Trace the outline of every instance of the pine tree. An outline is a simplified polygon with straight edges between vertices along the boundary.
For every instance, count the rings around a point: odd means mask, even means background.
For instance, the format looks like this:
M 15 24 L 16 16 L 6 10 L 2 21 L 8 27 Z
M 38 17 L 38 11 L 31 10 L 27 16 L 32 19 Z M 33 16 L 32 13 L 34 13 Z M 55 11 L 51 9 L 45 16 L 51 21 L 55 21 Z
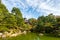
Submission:
M 22 14 L 20 10 L 18 8 L 15 7 L 12 9 L 12 13 L 15 13 L 16 18 L 17 22 L 17 25 L 20 26 L 23 24 L 23 19 Z

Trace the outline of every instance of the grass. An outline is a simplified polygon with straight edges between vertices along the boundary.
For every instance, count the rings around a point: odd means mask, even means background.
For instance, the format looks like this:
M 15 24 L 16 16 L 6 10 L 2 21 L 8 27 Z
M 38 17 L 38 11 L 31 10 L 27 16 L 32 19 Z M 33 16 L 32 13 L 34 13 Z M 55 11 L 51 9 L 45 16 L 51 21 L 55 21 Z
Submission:
M 60 40 L 60 38 L 59 37 L 55 37 L 47 36 L 40 36 L 40 40 Z
M 60 38 L 56 37 L 46 36 L 38 36 L 37 34 L 33 33 L 28 33 L 27 35 L 23 35 L 23 34 L 16 37 L 9 37 L 11 38 L 7 37 L 9 38 L 5 38 L 1 39 L 0 37 L 0 40 L 60 40 Z

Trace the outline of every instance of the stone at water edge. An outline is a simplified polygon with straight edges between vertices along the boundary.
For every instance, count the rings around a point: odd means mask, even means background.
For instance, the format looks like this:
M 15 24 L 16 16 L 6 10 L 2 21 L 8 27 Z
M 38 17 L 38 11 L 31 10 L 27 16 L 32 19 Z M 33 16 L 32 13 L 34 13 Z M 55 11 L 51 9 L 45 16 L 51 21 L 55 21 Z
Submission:
M 0 33 L 0 37 L 2 37 L 3 33 Z
M 42 36 L 45 34 L 41 33 L 38 35 Z
M 9 37 L 15 37 L 19 34 L 15 33 L 17 34 L 13 34 Z
M 2 38 L 5 38 L 6 36 L 7 35 L 2 35 Z
M 26 34 L 28 32 L 24 31 L 23 34 Z

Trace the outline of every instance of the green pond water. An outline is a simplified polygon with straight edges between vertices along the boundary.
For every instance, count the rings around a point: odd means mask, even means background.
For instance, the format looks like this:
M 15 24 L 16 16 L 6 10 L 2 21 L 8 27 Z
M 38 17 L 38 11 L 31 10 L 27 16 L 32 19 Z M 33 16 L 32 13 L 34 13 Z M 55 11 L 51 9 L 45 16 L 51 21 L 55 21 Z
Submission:
M 26 35 L 19 35 L 16 37 L 12 37 L 8 38 L 10 37 L 6 38 L 0 38 L 0 40 L 60 40 L 60 38 L 56 37 L 44 36 L 38 36 L 37 34 L 33 33 L 29 33 Z

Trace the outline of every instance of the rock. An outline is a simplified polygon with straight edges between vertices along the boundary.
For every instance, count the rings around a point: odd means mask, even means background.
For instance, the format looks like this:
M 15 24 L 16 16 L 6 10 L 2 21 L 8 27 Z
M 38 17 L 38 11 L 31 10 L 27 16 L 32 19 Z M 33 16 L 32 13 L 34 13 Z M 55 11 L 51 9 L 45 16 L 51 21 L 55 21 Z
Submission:
M 7 35 L 2 35 L 2 38 L 5 38 L 6 36 Z
M 23 34 L 26 34 L 28 32 L 24 31 Z
M 0 37 L 2 37 L 3 33 L 0 33 Z
M 15 33 L 17 34 L 12 34 L 11 37 L 15 36 L 13 37 L 15 37 L 19 34 Z
M 3 35 L 3 33 L 0 33 L 0 35 Z
M 41 33 L 38 35 L 42 36 L 45 34 Z
M 8 37 L 12 34 L 10 33 L 8 33 L 7 36 Z

